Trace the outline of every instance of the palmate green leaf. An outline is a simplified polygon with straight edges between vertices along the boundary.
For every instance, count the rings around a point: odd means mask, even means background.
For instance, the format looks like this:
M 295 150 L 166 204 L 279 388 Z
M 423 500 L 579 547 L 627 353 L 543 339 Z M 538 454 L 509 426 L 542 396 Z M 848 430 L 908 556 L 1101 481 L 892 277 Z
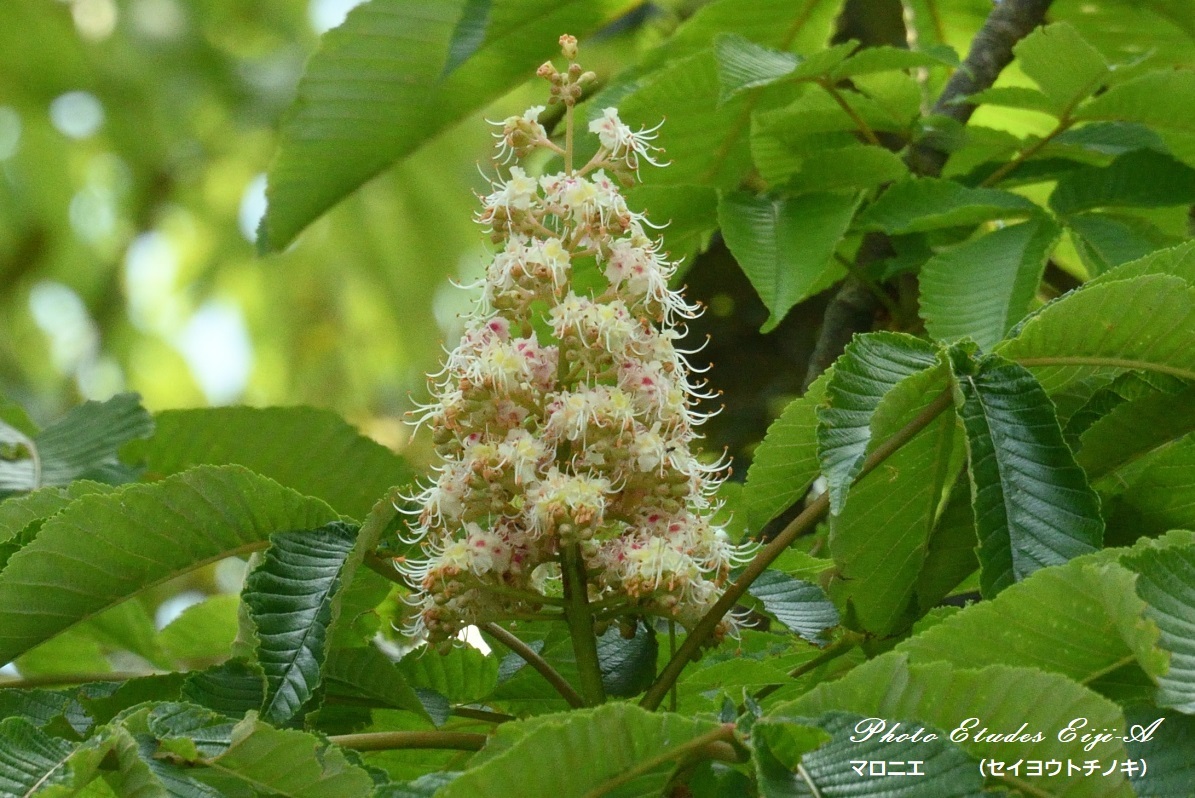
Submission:
M 810 386 L 805 395 L 791 402 L 769 428 L 763 440 L 756 449 L 743 492 L 742 501 L 747 513 L 749 531 L 756 531 L 801 498 L 821 471 L 817 451 L 817 409 L 823 402 L 827 385 L 832 376 L 832 367 Z
M 780 571 L 766 570 L 749 587 L 750 594 L 761 602 L 765 610 L 787 628 L 806 640 L 820 645 L 825 643 L 824 632 L 838 625 L 840 618 L 837 610 L 827 597 L 825 591 L 818 585 L 794 578 Z
M 1166 154 L 1148 150 L 1138 150 L 1122 154 L 1106 167 L 1089 166 L 1069 172 L 1060 179 L 1049 200 L 1051 208 L 1057 213 L 1064 216 L 1092 209 L 1114 207 L 1161 207 L 1189 204 L 1195 200 L 1195 169 Z
M 163 411 L 155 416 L 156 430 L 153 438 L 128 449 L 127 454 L 145 461 L 149 474 L 156 477 L 177 473 L 197 465 L 239 464 L 304 494 L 320 498 L 340 512 L 355 518 L 363 518 L 380 496 L 393 486 L 407 484 L 413 477 L 413 471 L 399 455 L 365 437 L 333 412 L 309 407 L 278 407 L 268 408 L 230 407 Z
M 1117 266 L 1143 257 L 1157 250 L 1174 244 L 1177 240 L 1164 232 L 1146 219 L 1124 213 L 1084 212 L 1066 218 L 1067 227 L 1076 235 L 1072 239 L 1081 258 L 1089 273 L 1096 275 L 1104 273 Z
M 874 333 L 855 337 L 838 360 L 828 383 L 824 402 L 817 410 L 818 455 L 821 462 L 821 470 L 827 479 L 831 514 L 838 515 L 845 505 L 849 489 L 862 466 L 872 434 L 872 417 L 885 395 L 902 380 L 937 364 L 937 352 L 932 346 L 912 336 L 896 333 Z
M 860 215 L 859 223 L 864 229 L 879 230 L 894 235 L 898 235 L 948 227 L 974 225 L 987 220 L 1024 218 L 1041 213 L 1035 204 L 1024 197 L 997 189 L 970 188 L 952 180 L 918 178 L 894 185 Z
M 772 717 L 761 718 L 752 728 L 752 740 L 762 737 L 774 761 L 769 769 L 759 768 L 761 793 L 764 798 L 786 798 L 790 796 L 833 798 L 975 798 L 985 795 L 977 759 L 963 751 L 937 730 L 938 739 L 927 741 L 882 742 L 877 735 L 860 741 L 858 729 L 867 727 L 869 719 L 855 713 L 829 712 L 817 718 L 783 719 Z M 775 755 L 777 732 L 787 731 L 798 723 L 800 728 L 821 730 L 831 738 L 813 750 L 799 754 L 801 772 L 794 773 L 796 762 L 783 762 Z M 873 774 L 870 764 L 874 760 L 892 764 L 892 775 Z M 912 733 L 920 725 L 904 723 L 898 732 Z M 921 771 L 921 776 L 903 775 L 915 770 Z M 761 752 L 756 741 L 757 759 Z M 862 774 L 857 770 L 863 762 Z
M 202 466 L 152 484 L 126 486 L 110 494 L 83 496 L 44 524 L 36 539 L 14 555 L 0 576 L 0 660 L 8 661 L 42 641 L 150 587 L 227 556 L 242 555 L 265 547 L 273 532 L 317 528 L 338 518 L 335 512 L 319 500 L 303 496 L 238 466 Z
M 1160 629 L 1160 646 L 1170 653 L 1169 669 L 1157 679 L 1159 687 L 1156 703 L 1160 706 L 1174 708 L 1188 714 L 1195 714 L 1195 633 L 1195 544 L 1167 546 L 1148 546 L 1122 557 L 1122 563 L 1137 573 L 1137 593 L 1148 605 L 1145 613 Z
M 948 352 L 958 391 L 956 401 L 966 434 L 976 526 L 980 542 L 981 588 L 987 598 L 1040 568 L 1059 564 L 1100 547 L 1103 531 L 1099 501 L 1063 439 L 1053 408 L 1044 390 L 1024 367 L 993 354 L 977 359 L 964 347 L 955 347 Z
M 953 482 L 962 462 L 962 441 L 955 433 L 956 419 L 948 412 L 941 412 L 919 433 L 853 487 L 843 512 L 830 520 L 829 550 L 836 566 L 827 590 L 843 614 L 845 624 L 884 636 L 911 624 L 917 615 L 915 591 L 944 490 Z M 926 412 L 932 403 L 942 400 L 949 384 L 945 364 L 917 372 L 901 381 L 882 399 L 870 423 L 874 440 L 883 441 Z
M 978 669 L 957 668 L 945 662 L 913 664 L 903 654 L 892 652 L 869 661 L 834 682 L 823 683 L 799 699 L 774 707 L 768 714 L 772 717 L 810 717 L 834 710 L 902 722 L 902 731 L 912 731 L 919 725 L 933 726 L 949 734 L 972 717 L 979 721 L 965 730 L 966 739 L 956 740 L 958 747 L 977 758 L 994 758 L 1000 761 L 1034 760 L 1101 759 L 1106 762 L 1126 758 L 1123 742 L 1115 740 L 1095 745 L 1091 751 L 1084 751 L 1084 742 L 1061 742 L 1056 735 L 1076 718 L 1086 718 L 1087 731 L 1125 728 L 1124 716 L 1115 704 L 1063 676 L 1033 669 L 996 665 Z M 1121 772 L 1099 778 L 1070 773 L 1064 767 L 1058 775 L 1036 778 L 1031 782 L 1038 795 L 1071 798 L 1133 798 L 1133 791 Z M 974 734 L 985 727 L 990 735 L 1015 733 L 1024 723 L 1026 735 L 1041 734 L 1041 741 L 1009 742 L 974 741 Z M 1016 788 L 1021 782 L 995 778 L 989 786 Z
M 25 456 L 12 459 L 0 459 L 0 491 L 27 491 L 46 486 L 62 486 L 82 477 L 111 482 L 129 481 L 123 465 L 117 458 L 117 451 L 129 441 L 147 436 L 153 431 L 153 422 L 136 394 L 120 394 L 105 402 L 89 401 L 74 408 L 63 417 L 35 435 L 24 447 Z
M 1110 87 L 1107 91 L 1084 104 L 1074 115 L 1076 119 L 1087 120 L 1138 122 L 1155 129 L 1183 132 L 1195 132 L 1195 70 L 1187 69 L 1148 72 L 1134 79 Z
M 1059 117 L 1096 91 L 1110 75 L 1109 66 L 1099 51 L 1085 40 L 1072 25 L 1061 22 L 1038 28 L 1017 43 L 1013 50 L 1021 70 L 1036 82 L 1050 102 L 1050 111 Z
M 396 664 L 374 646 L 332 650 L 323 668 L 323 676 L 330 694 L 357 696 L 377 701 L 388 707 L 409 710 L 427 718 L 423 704 L 403 677 Z
M 1106 550 L 1095 555 L 1077 559 L 1061 566 L 1043 569 L 1001 592 L 995 599 L 970 605 L 929 629 L 899 644 L 897 650 L 907 655 L 911 664 L 944 661 L 957 667 L 974 668 L 995 664 L 1035 668 L 1063 675 L 1083 684 L 1091 684 L 1103 676 L 1123 669 L 1139 668 L 1155 679 L 1167 669 L 1167 656 L 1158 649 L 1158 628 L 1146 618 L 1146 604 L 1134 591 L 1137 576 L 1116 562 L 1115 550 Z
M 282 250 L 308 224 L 384 168 L 406 156 L 453 123 L 526 79 L 540 62 L 558 53 L 557 39 L 563 31 L 582 37 L 637 5 L 633 0 L 497 0 L 491 4 L 482 45 L 445 75 L 445 66 L 461 55 L 458 21 L 471 4 L 462 0 L 430 5 L 416 0 L 373 0 L 352 11 L 344 24 L 326 34 L 300 82 L 296 104 L 282 128 L 279 152 L 269 172 L 269 208 L 259 231 L 259 246 L 266 251 Z
M 258 641 L 256 653 L 267 680 L 267 692 L 261 715 L 272 724 L 286 723 L 309 702 L 320 682 L 329 628 L 334 618 L 334 600 L 342 587 L 342 571 L 356 540 L 356 529 L 339 522 L 315 529 L 275 534 L 261 564 L 248 576 L 242 595 Z
M 530 728 L 522 737 L 515 737 L 523 724 L 506 724 L 502 731 L 514 739 L 499 754 L 484 759 L 480 765 L 470 768 L 437 794 L 441 798 L 519 798 L 530 795 L 582 796 L 588 794 L 616 794 L 623 798 L 657 796 L 685 751 L 681 747 L 699 736 L 718 730 L 719 723 L 664 713 L 653 713 L 628 704 L 610 704 L 594 709 L 571 712 L 563 716 L 547 716 L 524 723 Z M 527 767 L 528 761 L 535 761 L 535 767 Z
M 738 192 L 721 195 L 718 214 L 724 240 L 770 312 L 761 332 L 769 332 L 777 326 L 797 302 L 828 287 L 845 275 L 845 269 L 834 260 L 834 252 L 851 222 L 858 200 L 856 195 L 827 193 L 807 194 L 790 198 L 768 198 Z
M 1062 231 L 1047 217 L 1039 214 L 1022 223 L 1002 228 L 967 242 L 927 261 L 920 271 L 920 306 L 927 330 L 935 339 L 946 341 L 970 337 L 983 349 L 991 348 L 1027 312 L 1041 279 L 1047 259 Z

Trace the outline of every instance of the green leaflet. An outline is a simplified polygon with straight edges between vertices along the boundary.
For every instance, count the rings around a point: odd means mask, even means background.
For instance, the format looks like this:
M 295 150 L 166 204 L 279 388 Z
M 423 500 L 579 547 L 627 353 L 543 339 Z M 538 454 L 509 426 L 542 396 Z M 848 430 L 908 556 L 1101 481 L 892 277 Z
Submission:
M 1034 668 L 1063 675 L 1086 685 L 1120 668 L 1141 667 L 1154 679 L 1166 669 L 1166 656 L 1158 650 L 1158 629 L 1145 618 L 1146 603 L 1134 594 L 1135 574 L 1117 564 L 1113 549 L 1039 571 L 1004 590 L 992 600 L 970 605 L 929 629 L 899 644 L 897 650 L 908 655 L 911 664 L 942 661 L 961 668 L 975 668 L 995 664 Z
M 682 757 L 681 746 L 699 736 L 719 729 L 715 721 L 685 718 L 667 713 L 652 713 L 629 704 L 610 704 L 597 708 L 538 718 L 526 723 L 504 725 L 503 732 L 508 741 L 501 753 L 487 757 L 484 749 L 479 762 L 438 793 L 441 798 L 520 798 L 531 795 L 583 796 L 591 791 L 602 795 L 618 786 L 617 794 L 623 798 L 657 796 Z M 527 767 L 528 757 L 534 758 L 535 767 Z M 527 732 L 518 737 L 523 726 Z
M 1088 212 L 1069 216 L 1066 221 L 1067 227 L 1078 237 L 1072 239 L 1086 267 L 1094 275 L 1102 274 L 1119 265 L 1141 258 L 1176 242 L 1173 238 L 1148 221 L 1132 215 L 1096 212 Z
M 872 435 L 872 417 L 884 398 L 900 381 L 937 364 L 937 354 L 933 346 L 906 334 L 880 332 L 855 337 L 838 360 L 827 385 L 824 403 L 817 410 L 818 453 L 822 474 L 827 478 L 831 513 L 836 515 L 842 512 L 851 485 L 861 469 Z
M 147 436 L 153 431 L 153 423 L 136 394 L 120 394 L 104 402 L 89 401 L 76 407 L 45 429 L 17 444 L 24 447 L 25 457 L 0 458 L 0 494 L 6 491 L 29 491 L 45 486 L 60 486 L 85 477 L 107 482 L 127 482 L 131 477 L 127 466 L 117 458 L 117 451 L 129 441 Z M 16 430 L 5 425 L 9 435 Z M 6 442 L 7 437 L 0 437 L 0 443 Z
M 966 433 L 976 527 L 980 542 L 981 587 L 988 598 L 1041 567 L 1058 564 L 1099 548 L 1104 530 L 1098 500 L 1064 441 L 1053 408 L 1045 392 L 1026 369 L 995 354 L 976 359 L 968 349 L 956 346 L 948 352 L 958 391 L 956 401 Z
M 756 449 L 742 497 L 748 518 L 749 531 L 757 531 L 801 498 L 820 471 L 817 449 L 817 409 L 821 404 L 833 371 L 833 366 L 810 386 L 805 395 L 791 402 L 770 426 L 764 439 Z
M 1012 193 L 994 189 L 970 188 L 955 181 L 924 178 L 914 179 L 893 185 L 859 216 L 859 224 L 866 230 L 879 230 L 894 235 L 904 234 L 949 227 L 973 225 L 993 219 L 1009 219 L 1029 217 L 1040 213 L 1038 207 L 1028 199 Z
M 261 716 L 275 724 L 286 723 L 310 701 L 321 680 L 329 629 L 334 619 L 334 602 L 343 586 L 342 571 L 356 540 L 356 529 L 340 523 L 334 523 L 316 529 L 274 535 L 261 563 L 247 578 L 242 596 L 255 630 L 257 641 L 256 653 L 267 680 L 267 693 Z
M 425 647 L 406 655 L 399 664 L 400 673 L 412 687 L 434 690 L 456 703 L 472 703 L 488 697 L 496 687 L 499 661 L 497 657 L 487 656 L 475 648 L 465 645 L 458 645 L 444 654 Z
M 1118 157 L 1106 167 L 1089 166 L 1071 171 L 1061 177 L 1049 200 L 1050 206 L 1058 215 L 1065 216 L 1098 208 L 1121 207 L 1163 207 L 1189 204 L 1195 201 L 1195 169 L 1167 154 L 1146 149 L 1128 152 Z
M 608 696 L 619 697 L 632 697 L 645 691 L 654 680 L 660 649 L 657 632 L 647 624 L 636 622 L 633 636 L 629 638 L 624 637 L 617 623 L 597 638 L 597 650 L 603 687 Z
M 850 498 L 841 514 L 830 518 L 829 548 L 835 565 L 828 592 L 842 612 L 846 625 L 884 636 L 912 624 L 918 614 L 914 594 L 944 491 L 953 482 L 963 459 L 961 442 L 955 432 L 956 420 L 950 412 L 940 412 L 918 433 L 851 488 Z M 880 402 L 870 423 L 874 440 L 884 441 L 944 399 L 949 382 L 945 364 L 915 373 L 899 382 Z
M 269 794 L 297 798 L 359 798 L 372 792 L 373 782 L 365 770 L 351 763 L 340 749 L 313 735 L 297 731 L 273 729 L 251 714 L 233 728 L 226 749 L 215 756 L 201 756 L 196 763 L 202 765 L 203 778 L 223 794 L 230 790 L 268 790 Z
M 324 680 L 330 693 L 363 696 L 397 709 L 406 709 L 426 717 L 424 706 L 403 677 L 396 664 L 374 646 L 339 649 L 331 651 L 322 670 Z
M 719 102 L 724 103 L 745 90 L 774 83 L 792 74 L 803 59 L 790 52 L 780 51 L 758 45 L 738 34 L 726 33 L 714 37 L 714 50 L 717 62 L 720 91 Z
M 0 721 L 0 794 L 22 798 L 36 794 L 47 796 L 65 796 L 74 794 L 94 777 L 96 769 L 111 746 L 106 740 L 98 739 L 80 745 L 46 734 L 22 717 L 11 717 Z
M 1112 86 L 1106 92 L 1084 104 L 1075 114 L 1075 118 L 1083 120 L 1102 120 L 1139 122 L 1154 128 L 1195 133 L 1195 71 L 1188 69 L 1149 72 L 1126 82 Z M 1165 102 L 1159 102 L 1164 96 Z
M 152 484 L 126 486 L 110 494 L 83 496 L 46 522 L 35 540 L 13 555 L 0 577 L 0 660 L 9 661 L 33 646 L 147 588 L 221 558 L 264 548 L 275 531 L 316 528 L 338 518 L 323 502 L 303 496 L 238 466 L 202 466 Z
M 1191 632 L 1192 619 L 1195 615 L 1195 544 L 1169 546 L 1147 546 L 1124 557 L 1121 562 L 1138 574 L 1136 593 L 1149 605 L 1146 614 L 1160 629 L 1160 646 L 1170 653 L 1169 669 L 1157 679 L 1159 689 L 1156 704 L 1165 707 L 1171 707 L 1188 714 L 1195 713 L 1195 646 Z
M 164 411 L 155 416 L 156 432 L 152 438 L 129 449 L 128 455 L 144 460 L 150 474 L 157 477 L 173 474 L 198 465 L 241 465 L 306 495 L 322 499 L 338 511 L 360 520 L 389 488 L 409 483 L 415 475 L 402 457 L 367 438 L 331 411 L 305 407 L 228 407 Z
M 1080 447 L 1075 460 L 1086 472 L 1093 483 L 1124 468 L 1158 448 L 1171 443 L 1195 429 L 1195 388 L 1187 387 L 1174 392 L 1153 392 L 1121 402 L 1092 423 L 1080 436 Z
M 1182 277 L 1153 273 L 1127 279 L 1134 268 L 1143 270 L 1153 267 L 1130 263 L 1108 272 L 1093 282 L 1045 306 L 1015 328 L 1010 339 L 996 347 L 996 352 L 1029 368 L 1045 390 L 1052 396 L 1068 390 L 1080 389 L 1087 394 L 1127 369 L 1167 374 L 1184 379 L 1195 379 L 1195 290 Z M 1156 263 L 1157 268 L 1165 268 L 1169 261 Z
M 540 62 L 558 52 L 556 42 L 562 31 L 584 36 L 638 4 L 630 0 L 594 2 L 590 0 L 504 0 L 491 4 L 482 45 L 445 74 L 463 52 L 457 24 L 470 3 L 460 0 L 430 6 L 415 0 L 373 0 L 351 12 L 345 24 L 327 33 L 300 81 L 295 109 L 283 125 L 278 154 L 269 172 L 269 209 L 259 231 L 259 246 L 266 251 L 279 251 L 289 244 L 308 224 L 383 169 L 412 152 L 447 127 L 524 80 Z
M 821 587 L 774 570 L 765 570 L 749 587 L 750 594 L 761 602 L 766 610 L 787 628 L 806 640 L 820 645 L 825 643 L 824 632 L 838 625 L 840 619 L 838 612 Z
M 1047 217 L 1043 215 L 978 237 L 927 261 L 920 271 L 920 306 L 927 330 L 935 339 L 947 341 L 970 337 L 983 349 L 988 349 L 1004 337 L 1006 332 L 1025 315 L 1036 292 L 1048 257 L 1062 231 Z
M 205 600 L 186 609 L 159 632 L 159 645 L 175 659 L 187 661 L 213 662 L 228 656 L 237 633 L 237 615 L 240 599 L 237 595 L 224 594 L 210 596 Z
M 878 735 L 859 741 L 859 729 L 867 728 L 872 721 L 856 713 L 830 712 L 815 718 L 782 719 L 767 716 L 752 725 L 751 733 L 756 751 L 756 768 L 763 798 L 821 795 L 825 798 L 871 798 L 877 796 L 896 798 L 979 798 L 985 794 L 977 760 L 949 741 L 938 730 L 938 739 L 931 741 L 882 742 Z M 795 732 L 806 737 L 817 730 L 830 739 L 809 751 L 803 751 L 814 741 L 792 740 Z M 872 773 L 871 761 L 884 761 L 884 774 Z M 921 724 L 902 723 L 910 734 Z M 899 775 L 921 770 L 922 776 Z M 886 773 L 889 761 L 893 763 L 891 774 Z M 795 773 L 798 759 L 802 770 Z
M 1094 93 L 1111 74 L 1108 65 L 1098 50 L 1082 38 L 1074 27 L 1066 23 L 1056 23 L 1038 28 L 1016 44 L 1014 52 L 1021 70 L 1038 84 L 1048 101 L 1049 111 L 1056 116 L 1062 116 L 1082 100 Z
M 976 670 L 955 667 L 945 662 L 911 664 L 904 655 L 892 652 L 865 663 L 834 682 L 823 683 L 799 699 L 772 708 L 769 717 L 809 717 L 836 710 L 903 723 L 900 731 L 911 731 L 923 724 L 950 733 L 972 718 L 977 721 L 960 730 L 967 736 L 954 742 L 962 749 L 976 758 L 990 757 L 1011 763 L 1023 759 L 1125 759 L 1125 748 L 1119 739 L 1097 745 L 1089 752 L 1083 750 L 1084 743 L 1059 741 L 1056 734 L 1078 718 L 1086 719 L 1087 731 L 1125 728 L 1124 716 L 1118 706 L 1065 677 L 1033 669 L 995 665 Z M 1046 795 L 1073 798 L 1133 798 L 1133 792 L 1123 774 L 1116 773 L 1102 779 L 1066 773 L 1065 767 L 1058 776 L 1037 778 L 1031 783 Z M 1015 733 L 1024 724 L 1026 734 L 1041 733 L 1042 741 L 1012 742 L 975 741 L 972 735 L 982 727 L 995 734 Z M 996 779 L 991 786 L 1015 787 L 1018 782 Z
M 859 198 L 852 194 L 807 194 L 790 198 L 768 198 L 737 192 L 722 195 L 719 202 L 718 217 L 726 244 L 771 313 L 761 332 L 772 331 L 799 301 L 831 285 L 845 275 L 845 269 L 834 260 L 834 252 L 851 222 Z

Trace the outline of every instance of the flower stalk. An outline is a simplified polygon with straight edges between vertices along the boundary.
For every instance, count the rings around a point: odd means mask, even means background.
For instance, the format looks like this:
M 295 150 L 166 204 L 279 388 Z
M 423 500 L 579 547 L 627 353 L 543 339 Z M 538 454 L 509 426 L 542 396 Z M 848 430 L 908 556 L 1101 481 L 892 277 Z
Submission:
M 405 539 L 419 543 L 424 555 L 394 561 L 403 580 L 414 588 L 412 634 L 444 647 L 467 625 L 495 623 L 558 608 L 570 630 L 586 705 L 605 700 L 595 638 L 615 621 L 634 624 L 634 615 L 662 616 L 691 629 L 713 606 L 732 566 L 746 558 L 711 519 L 726 463 L 701 460 L 692 450 L 704 414 L 695 411 L 701 388 L 691 384 L 678 322 L 699 312 L 668 285 L 677 268 L 650 233 L 651 223 L 628 207 L 619 186 L 635 184 L 642 164 L 658 166 L 655 128 L 632 131 L 611 107 L 589 120 L 587 131 L 597 137 L 597 151 L 580 169 L 575 167 L 576 103 L 595 76 L 578 66 L 576 39 L 565 35 L 560 42 L 567 65 L 562 71 L 549 61 L 536 71 L 550 86 L 549 103 L 564 105 L 564 145 L 552 141 L 539 121 L 542 105 L 502 121 L 496 134 L 499 171 L 477 217 L 498 249 L 481 280 L 481 299 L 460 341 L 432 382 L 433 401 L 416 414 L 415 424 L 428 424 L 442 462 L 433 481 L 414 497 Z M 562 171 L 535 176 L 513 162 L 541 148 L 560 156 Z M 733 618 L 720 618 L 710 642 L 733 629 Z

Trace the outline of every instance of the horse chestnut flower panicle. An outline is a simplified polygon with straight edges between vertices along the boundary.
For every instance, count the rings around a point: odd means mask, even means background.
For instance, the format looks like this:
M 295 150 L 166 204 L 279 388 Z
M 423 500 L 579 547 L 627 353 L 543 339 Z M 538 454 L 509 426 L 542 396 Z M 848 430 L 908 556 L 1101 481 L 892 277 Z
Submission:
M 567 127 L 563 147 L 552 141 L 540 121 L 541 105 L 499 123 L 497 162 L 503 163 L 545 147 L 563 158 L 564 171 L 535 178 L 516 165 L 494 181 L 477 217 L 499 247 L 486 271 L 481 300 L 461 340 L 431 384 L 434 401 L 414 416 L 431 427 L 441 463 L 432 482 L 411 498 L 410 542 L 420 541 L 423 557 L 398 558 L 396 565 L 414 591 L 410 599 L 416 610 L 410 633 L 441 644 L 469 624 L 535 615 L 547 604 L 560 604 L 560 565 L 566 547 L 581 552 L 589 602 L 601 602 L 599 621 L 622 616 L 658 615 L 691 627 L 713 605 L 730 569 L 744 554 L 711 519 L 713 496 L 726 472 L 725 462 L 704 463 L 691 452 L 696 426 L 707 417 L 694 409 L 704 396 L 690 384 L 686 353 L 676 347 L 678 319 L 693 318 L 699 311 L 668 286 L 677 264 L 667 259 L 643 215 L 630 211 L 617 184 L 633 184 L 642 161 L 657 167 L 654 129 L 633 131 L 608 107 L 588 126 L 599 147 L 587 164 L 574 169 L 572 107 L 593 75 L 575 64 L 576 40 L 566 36 L 560 42 L 570 66 L 561 73 L 549 62 L 538 71 L 551 85 L 551 103 L 566 105 Z

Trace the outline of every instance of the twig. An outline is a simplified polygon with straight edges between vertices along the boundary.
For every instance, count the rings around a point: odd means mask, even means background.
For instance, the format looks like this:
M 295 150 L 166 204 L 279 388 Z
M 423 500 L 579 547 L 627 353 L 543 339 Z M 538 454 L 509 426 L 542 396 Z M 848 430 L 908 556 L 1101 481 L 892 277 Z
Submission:
M 821 79 L 816 81 L 817 85 L 827 92 L 854 123 L 861 134 L 868 143 L 877 146 L 882 146 L 881 142 L 868 124 L 846 100 L 828 79 Z
M 573 708 L 585 707 L 585 701 L 569 683 L 542 657 L 523 641 L 499 625 L 493 622 L 482 624 L 482 628 L 530 665 L 550 683 Z
M 974 39 L 966 60 L 952 76 L 930 113 L 947 117 L 961 124 L 968 121 L 976 107 L 960 99 L 991 87 L 1000 73 L 1013 59 L 1012 47 L 1043 22 L 1052 0 L 1002 0 L 995 7 Z M 855 333 L 870 331 L 878 304 L 876 299 L 848 278 L 829 302 L 824 313 L 824 320 L 806 375 L 806 388 L 839 357 Z M 910 147 L 903 159 L 913 174 L 938 177 L 950 154 L 933 140 L 924 140 Z M 872 251 L 862 246 L 855 262 L 860 269 L 866 266 Z M 877 236 L 877 241 L 890 245 L 886 236 Z
M 794 680 L 842 656 L 857 647 L 861 641 L 860 637 L 853 635 L 844 638 L 826 649 L 810 660 L 798 666 L 788 673 L 789 677 Z M 753 697 L 757 701 L 761 701 L 783 686 L 782 684 L 771 684 L 763 687 L 756 692 Z
M 565 547 L 561 553 L 561 571 L 566 603 L 564 610 L 577 662 L 585 705 L 594 706 L 604 703 L 605 696 L 596 646 L 596 634 L 594 628 L 594 616 L 588 602 L 588 586 L 583 557 L 579 544 L 573 544 Z
M 485 744 L 488 736 L 478 733 L 443 731 L 395 731 L 387 732 L 362 733 L 330 736 L 328 740 L 337 745 L 359 751 L 373 751 L 411 749 L 437 749 L 479 751 Z
M 604 782 L 586 793 L 584 798 L 599 798 L 669 762 L 682 761 L 694 754 L 699 756 L 703 753 L 719 753 L 718 759 L 730 757 L 730 761 L 742 761 L 741 757 L 733 746 L 735 728 L 733 724 L 725 724 L 707 733 L 641 762 Z M 726 751 L 724 744 L 730 744 L 730 752 Z
M 746 592 L 749 587 L 792 543 L 799 536 L 812 529 L 829 507 L 828 493 L 824 493 L 814 501 L 768 544 L 764 546 L 708 612 L 698 621 L 641 700 L 640 705 L 648 709 L 656 709 L 683 669 L 709 639 L 723 618 Z M 882 443 L 866 458 L 856 481 L 862 479 L 896 451 L 915 437 L 952 404 L 952 393 L 948 388 L 907 424 Z

